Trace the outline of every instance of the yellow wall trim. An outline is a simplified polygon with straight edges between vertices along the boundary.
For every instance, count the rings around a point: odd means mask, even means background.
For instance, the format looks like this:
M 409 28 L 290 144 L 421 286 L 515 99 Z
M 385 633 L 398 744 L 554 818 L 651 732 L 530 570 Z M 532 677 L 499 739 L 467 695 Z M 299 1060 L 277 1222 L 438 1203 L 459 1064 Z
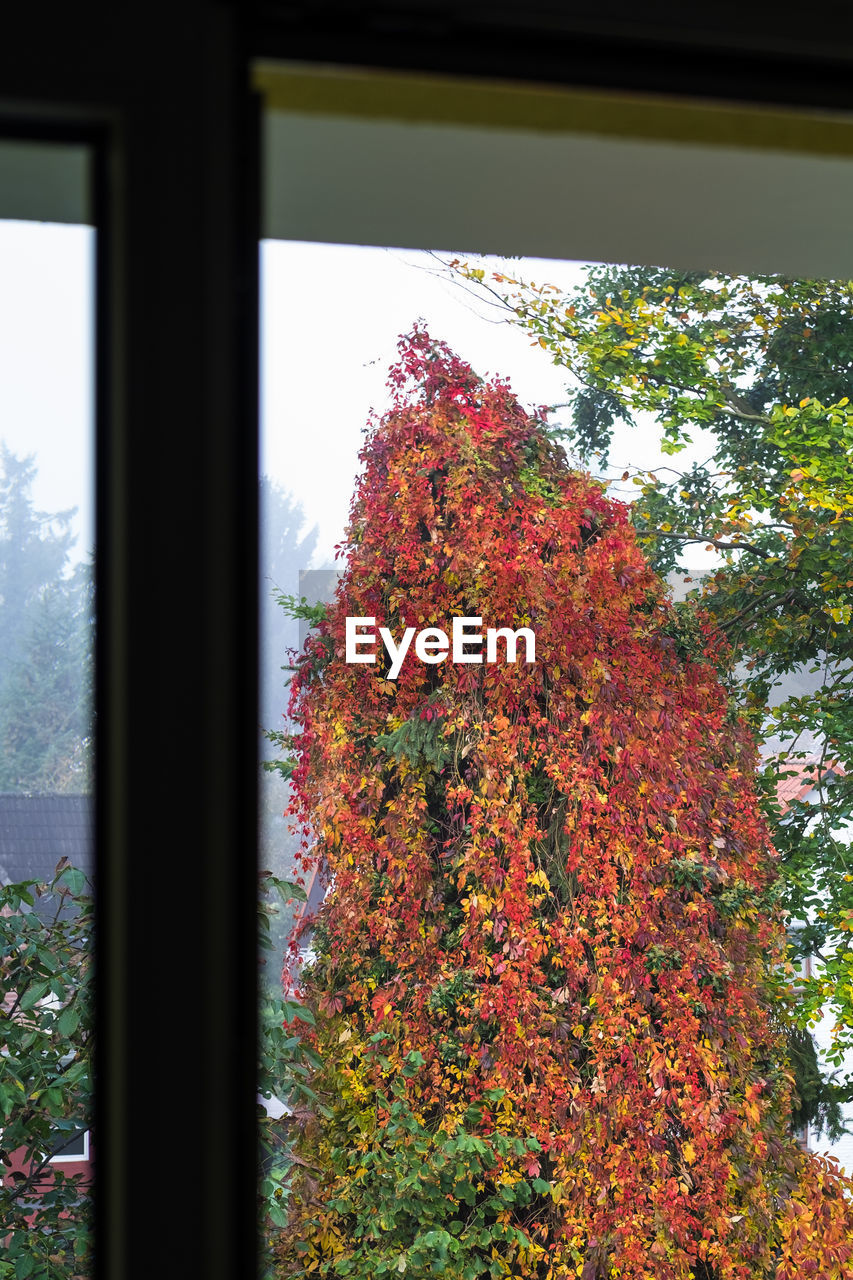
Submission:
M 788 151 L 830 156 L 853 156 L 853 115 L 761 107 L 688 99 L 595 92 L 417 74 L 258 62 L 253 70 L 253 86 L 264 96 L 266 109 L 301 114 L 564 133 Z

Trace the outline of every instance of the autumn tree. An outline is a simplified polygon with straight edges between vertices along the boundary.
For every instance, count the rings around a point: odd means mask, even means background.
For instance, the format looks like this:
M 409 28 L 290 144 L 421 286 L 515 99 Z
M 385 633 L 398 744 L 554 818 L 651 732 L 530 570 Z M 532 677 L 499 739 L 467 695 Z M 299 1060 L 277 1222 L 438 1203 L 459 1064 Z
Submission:
M 292 687 L 291 712 L 302 728 L 295 741 L 294 811 L 306 838 L 305 860 L 320 859 L 330 883 L 300 990 L 307 1016 L 291 1023 L 322 1064 L 311 1082 L 317 1102 L 298 1109 L 288 1224 L 278 1250 L 282 1276 L 520 1278 L 527 1280 L 755 1280 L 804 1274 L 840 1277 L 853 1254 L 853 1220 L 848 1185 L 832 1165 L 802 1153 L 790 1133 L 791 1077 L 784 1055 L 785 941 L 778 901 L 778 866 L 756 795 L 754 744 L 725 684 L 726 648 L 718 630 L 674 613 L 622 506 L 586 474 L 572 469 L 542 420 L 524 413 L 503 381 L 486 384 L 443 346 L 416 329 L 391 376 L 395 405 L 367 436 L 338 596 L 305 646 Z M 345 663 L 345 618 L 372 618 L 399 640 L 405 628 L 449 627 L 452 617 L 479 617 L 483 627 L 531 628 L 536 636 L 536 662 L 423 662 L 411 651 L 393 681 L 380 648 L 375 665 Z
M 703 582 L 698 604 L 713 617 L 740 660 L 735 692 L 757 735 L 768 742 L 763 801 L 782 862 L 785 905 L 791 915 L 794 952 L 814 961 L 798 1007 L 801 1030 L 824 1008 L 836 1015 L 830 1061 L 838 1066 L 853 1045 L 853 882 L 850 841 L 853 820 L 853 590 L 853 282 L 679 271 L 663 267 L 596 266 L 585 270 L 577 287 L 568 290 L 457 261 L 450 271 L 528 333 L 547 358 L 567 370 L 569 415 L 563 435 L 580 461 L 601 466 L 635 486 L 630 515 L 640 546 L 660 573 L 689 562 L 690 545 L 717 549 L 723 564 Z M 613 428 L 653 421 L 673 466 L 650 470 L 626 468 L 612 450 Z M 796 802 L 783 814 L 776 801 L 778 784 L 805 760 L 818 758 L 805 768 L 820 795 L 817 805 Z M 853 1100 L 853 1076 L 823 1090 L 811 1119 L 830 1120 L 839 1100 Z M 794 694 L 770 708 L 775 683 L 793 671 L 816 676 L 813 692 Z M 701 429 L 708 444 L 704 461 L 681 466 L 679 456 Z

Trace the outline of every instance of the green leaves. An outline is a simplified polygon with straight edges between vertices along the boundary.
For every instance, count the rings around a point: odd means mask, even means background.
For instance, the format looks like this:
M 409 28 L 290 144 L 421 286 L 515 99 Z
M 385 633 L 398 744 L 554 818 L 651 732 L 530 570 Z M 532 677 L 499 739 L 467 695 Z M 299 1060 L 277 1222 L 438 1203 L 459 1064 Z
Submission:
M 69 1176 L 48 1161 L 57 1138 L 88 1127 L 92 1101 L 92 1082 L 89 1067 L 92 1021 L 90 978 L 92 921 L 91 900 L 84 896 L 85 876 L 61 862 L 51 885 L 30 882 L 0 887 L 0 987 L 7 994 L 2 1026 L 5 1053 L 0 1059 L 0 1099 L 4 1151 L 14 1154 L 20 1177 L 4 1177 L 0 1192 L 0 1219 L 6 1232 L 4 1259 L 10 1275 L 69 1280 L 87 1265 L 91 1231 L 89 1190 L 82 1175 Z
M 74 897 L 78 897 L 85 893 L 87 882 L 85 874 L 78 869 L 68 866 L 57 879 L 56 884 L 61 888 L 67 888 L 68 892 Z
M 402 1088 L 395 1086 L 387 1100 L 390 1121 L 366 1144 L 342 1146 L 333 1152 L 334 1172 L 340 1173 L 339 1191 L 330 1205 L 339 1221 L 350 1219 L 360 1223 L 350 1247 L 330 1261 L 325 1273 L 371 1280 L 374 1276 L 489 1275 L 496 1249 L 509 1243 L 522 1248 L 530 1244 L 525 1233 L 503 1221 L 509 1207 L 528 1204 L 533 1193 L 526 1181 L 499 1181 L 502 1161 L 516 1144 L 498 1132 L 482 1137 L 458 1127 L 448 1132 L 430 1132 L 414 1114 Z M 335 1107 L 336 1116 L 344 1117 L 339 1102 Z
M 386 734 L 378 735 L 375 740 L 377 748 L 396 760 L 405 759 L 414 765 L 423 764 L 438 773 L 453 756 L 457 746 L 455 735 L 448 738 L 445 723 L 441 717 L 426 719 L 419 715 L 405 721 L 400 727 Z
M 407 1055 L 403 1071 L 403 1075 L 407 1077 L 411 1077 L 415 1075 L 419 1069 L 426 1065 L 426 1061 L 421 1052 L 417 1050 L 413 1050 Z
M 275 591 L 273 597 L 289 618 L 307 620 L 311 627 L 316 627 L 328 616 L 328 605 L 323 602 L 312 604 L 304 597 L 298 597 L 283 592 Z
M 62 1011 L 57 1020 L 57 1027 L 60 1033 L 64 1036 L 69 1037 L 73 1036 L 79 1025 L 80 1020 L 78 1012 L 72 1008 L 67 1008 Z

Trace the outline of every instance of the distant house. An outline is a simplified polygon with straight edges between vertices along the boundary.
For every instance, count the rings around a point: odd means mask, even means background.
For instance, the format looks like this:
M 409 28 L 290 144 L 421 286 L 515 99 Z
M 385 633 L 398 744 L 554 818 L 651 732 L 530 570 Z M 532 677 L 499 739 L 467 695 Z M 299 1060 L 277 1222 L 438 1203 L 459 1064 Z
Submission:
M 790 760 L 782 771 L 789 776 L 781 777 L 777 789 L 777 795 L 783 817 L 792 804 L 799 802 L 807 805 L 820 803 L 820 787 L 832 784 L 836 778 L 844 775 L 844 770 L 835 761 L 823 761 L 814 753 L 803 758 Z M 853 1170 L 853 1133 L 847 1132 L 835 1143 L 822 1142 L 821 1146 L 838 1160 L 847 1173 Z M 832 1047 L 833 1016 L 828 1010 L 813 1029 L 819 1059 Z M 810 956 L 800 962 L 799 977 L 804 979 L 813 976 L 813 962 Z M 799 1135 L 803 1146 L 811 1147 L 816 1137 L 806 1127 Z M 842 1108 L 844 1123 L 853 1128 L 853 1108 L 848 1104 Z M 853 1071 L 853 1055 L 848 1051 L 842 1066 L 846 1072 Z M 837 837 L 846 833 L 835 831 Z
M 91 880 L 94 862 L 92 831 L 92 797 L 84 795 L 0 793 L 0 883 L 7 884 L 28 880 L 52 882 L 57 864 L 64 856 Z M 42 915 L 49 914 L 51 902 L 38 900 L 35 909 Z
M 817 757 L 811 755 L 801 760 L 793 760 L 786 765 L 784 771 L 788 776 L 781 779 L 777 788 L 777 795 L 783 815 L 793 802 L 814 802 L 819 798 L 818 787 L 830 783 L 838 776 L 843 776 L 843 770 L 833 762 L 821 763 Z
M 287 971 L 291 978 L 295 979 L 301 965 L 309 958 L 313 931 L 312 926 L 314 919 L 322 904 L 326 893 L 326 886 L 323 881 L 319 864 L 315 863 L 312 867 L 305 885 L 307 900 L 297 902 L 290 935 L 293 942 L 285 961 Z
M 58 862 L 65 857 L 91 881 L 94 866 L 92 797 L 84 795 L 0 793 L 0 884 L 5 885 L 30 880 L 49 883 L 54 879 Z M 92 1157 L 89 1132 L 81 1130 L 69 1135 L 57 1136 L 56 1152 L 49 1162 L 67 1176 L 82 1175 L 84 1185 L 92 1180 Z M 43 918 L 53 917 L 59 904 L 53 896 L 46 895 L 36 899 L 34 909 Z M 24 1166 L 20 1152 L 11 1152 L 7 1169 L 24 1171 Z

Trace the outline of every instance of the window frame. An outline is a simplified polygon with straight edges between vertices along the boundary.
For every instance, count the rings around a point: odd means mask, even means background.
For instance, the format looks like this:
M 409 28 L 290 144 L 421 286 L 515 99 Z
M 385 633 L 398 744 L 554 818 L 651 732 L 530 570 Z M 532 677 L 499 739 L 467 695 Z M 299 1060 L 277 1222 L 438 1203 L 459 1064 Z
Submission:
M 430 72 L 680 96 L 709 103 L 735 101 L 850 110 L 853 46 L 829 0 L 812 5 L 807 33 L 770 7 L 729 5 L 711 15 L 667 0 L 642 24 L 628 0 L 595 6 L 481 4 L 454 0 L 438 7 L 400 0 L 363 5 L 327 0 L 311 5 L 201 0 L 131 6 L 116 23 L 114 7 L 88 0 L 78 7 L 52 3 L 16 15 L 15 35 L 0 53 L 0 131 L 7 136 L 90 142 L 95 152 L 94 207 L 97 229 L 97 761 L 96 784 L 98 1022 L 96 1228 L 98 1277 L 234 1278 L 253 1273 L 256 1254 L 256 990 L 256 737 L 257 353 L 259 201 L 258 102 L 250 87 L 251 64 L 261 58 Z M 174 1140 L 191 1130 L 194 1158 L 153 1179 L 130 1142 L 132 1118 L 141 1105 Z
M 69 1153 L 61 1154 L 57 1154 L 50 1157 L 48 1163 L 52 1165 L 57 1164 L 70 1164 L 75 1163 L 88 1162 L 90 1158 L 90 1133 L 89 1128 L 81 1131 L 79 1129 L 74 1136 L 75 1141 L 82 1133 L 83 1143 L 83 1150 L 82 1154 Z

